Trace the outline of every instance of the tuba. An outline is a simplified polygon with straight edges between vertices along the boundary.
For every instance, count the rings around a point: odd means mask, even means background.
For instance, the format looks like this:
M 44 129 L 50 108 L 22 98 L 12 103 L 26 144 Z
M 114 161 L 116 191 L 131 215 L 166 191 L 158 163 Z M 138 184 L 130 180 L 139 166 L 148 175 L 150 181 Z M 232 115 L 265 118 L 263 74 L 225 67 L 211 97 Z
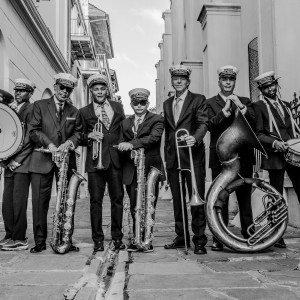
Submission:
M 56 205 L 55 210 L 53 214 L 53 223 L 52 234 L 50 244 L 54 252 L 59 254 L 63 254 L 69 251 L 71 244 L 71 239 L 73 234 L 74 228 L 74 219 L 75 207 L 77 196 L 78 187 L 82 181 L 86 181 L 86 179 L 74 169 L 72 170 L 74 174 L 72 176 L 68 185 L 67 180 L 67 174 L 69 162 L 69 158 L 70 154 L 68 152 L 64 154 L 59 156 L 55 155 L 54 161 L 59 169 L 57 189 Z M 35 151 L 47 153 L 51 153 L 49 150 L 41 148 L 33 150 Z
M 266 155 L 265 151 L 242 113 L 237 109 L 235 112 L 235 118 L 232 124 L 220 137 L 217 143 L 217 152 L 223 168 L 220 174 L 213 182 L 207 194 L 206 214 L 208 226 L 213 234 L 217 239 L 228 247 L 239 252 L 254 252 L 261 251 L 270 247 L 278 241 L 283 235 L 287 227 L 288 217 L 287 201 L 283 197 L 276 189 L 262 179 L 256 178 L 244 178 L 235 180 L 240 168 L 240 163 L 238 155 L 238 150 L 241 146 L 248 145 L 257 149 Z M 255 218 L 248 229 L 249 239 L 239 237 L 228 230 L 222 218 L 222 208 L 225 200 L 230 193 L 234 191 L 243 184 L 251 184 L 253 188 L 257 188 L 264 192 L 262 200 L 264 207 L 264 211 Z
M 158 177 L 158 176 L 162 174 L 157 168 L 151 167 L 146 182 L 145 177 L 145 157 L 144 150 L 145 149 L 141 148 L 137 150 L 132 150 L 131 154 L 131 158 L 134 159 L 134 162 L 137 168 L 137 198 L 136 202 L 135 227 L 135 238 L 133 242 L 140 250 L 148 250 L 151 244 L 153 237 L 152 229 L 154 225 L 154 220 L 153 215 L 155 211 L 154 205 L 155 199 L 155 187 Z

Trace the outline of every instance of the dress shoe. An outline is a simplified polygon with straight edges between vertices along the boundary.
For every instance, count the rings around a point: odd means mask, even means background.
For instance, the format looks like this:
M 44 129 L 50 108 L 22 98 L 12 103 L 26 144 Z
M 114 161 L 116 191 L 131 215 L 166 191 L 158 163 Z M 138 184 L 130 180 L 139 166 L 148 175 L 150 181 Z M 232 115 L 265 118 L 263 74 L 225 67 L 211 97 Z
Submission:
M 168 250 L 170 249 L 185 248 L 185 244 L 183 239 L 183 241 L 181 240 L 177 240 L 175 239 L 172 243 L 164 245 L 164 248 Z M 187 247 L 190 247 L 190 245 L 188 242 Z
M 43 251 L 44 250 L 46 250 L 46 245 L 44 244 L 36 244 L 35 247 L 34 247 L 30 249 L 30 253 L 39 253 Z
M 80 251 L 79 247 L 74 246 L 76 245 L 71 244 L 70 249 L 69 247 L 69 251 L 78 252 Z
M 283 238 L 279 239 L 274 245 L 274 247 L 281 248 L 286 248 L 286 245 Z
M 113 247 L 112 245 L 111 250 L 115 251 L 116 250 L 121 250 L 125 249 L 125 246 L 123 242 L 121 241 L 123 240 L 114 240 L 113 243 Z
M 102 242 L 98 242 L 100 243 L 95 243 L 94 246 L 94 251 L 96 252 L 100 251 L 104 251 L 104 243 Z
M 149 253 L 154 251 L 153 245 L 150 245 L 148 249 L 144 249 L 140 251 L 144 253 Z
M 222 243 L 218 241 L 214 241 L 212 245 L 212 251 L 222 251 L 223 249 L 223 245 Z
M 206 248 L 202 245 L 198 244 L 195 245 L 194 253 L 197 254 L 207 254 Z
M 139 250 L 139 249 L 136 245 L 131 243 L 131 245 L 130 243 L 127 247 L 127 251 L 130 252 L 138 252 Z

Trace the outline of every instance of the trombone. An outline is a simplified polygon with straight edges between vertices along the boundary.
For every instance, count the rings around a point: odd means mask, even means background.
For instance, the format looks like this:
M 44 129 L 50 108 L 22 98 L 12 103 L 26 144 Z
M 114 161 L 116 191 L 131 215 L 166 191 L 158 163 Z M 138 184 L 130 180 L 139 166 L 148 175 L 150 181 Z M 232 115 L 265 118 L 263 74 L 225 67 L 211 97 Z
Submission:
M 187 254 L 188 253 L 186 236 L 187 237 L 186 229 L 185 214 L 185 209 L 184 211 L 185 206 L 184 202 L 185 200 L 183 197 L 182 174 L 180 173 L 183 171 L 188 171 L 191 173 L 192 187 L 192 195 L 190 196 L 190 200 L 189 202 L 190 206 L 198 206 L 203 205 L 206 203 L 200 196 L 198 192 L 195 175 L 194 168 L 192 152 L 191 147 L 193 146 L 188 146 L 185 141 L 185 138 L 190 135 L 189 134 L 188 130 L 184 129 L 180 129 L 176 131 L 175 136 L 176 148 L 178 164 L 179 176 L 180 193 L 181 199 L 182 212 L 185 243 L 185 253 Z M 180 148 L 185 148 L 188 147 L 189 151 L 190 169 L 182 169 L 181 166 L 180 154 L 179 152 Z M 184 134 L 179 134 L 182 133 Z
M 93 167 L 98 170 L 102 170 L 105 169 L 105 168 L 102 163 L 102 141 L 95 141 L 94 139 L 93 143 L 92 148 L 93 146 L 92 152 L 93 160 L 97 159 L 98 157 L 98 162 L 96 166 L 97 167 Z M 94 126 L 93 132 L 95 133 L 100 132 L 98 133 L 102 133 L 102 124 L 100 121 L 100 117 L 98 117 L 98 121 L 97 122 Z

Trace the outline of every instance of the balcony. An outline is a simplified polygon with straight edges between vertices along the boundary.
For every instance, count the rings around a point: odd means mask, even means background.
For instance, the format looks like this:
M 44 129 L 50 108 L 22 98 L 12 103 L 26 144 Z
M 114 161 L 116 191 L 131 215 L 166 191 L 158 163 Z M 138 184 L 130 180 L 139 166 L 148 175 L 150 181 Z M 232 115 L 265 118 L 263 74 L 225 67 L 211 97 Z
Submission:
M 90 27 L 86 28 L 85 26 L 81 26 L 80 19 L 76 18 L 78 19 L 72 19 L 71 22 L 71 48 L 72 56 L 74 60 L 95 60 L 95 52 L 94 45 L 95 45 Z

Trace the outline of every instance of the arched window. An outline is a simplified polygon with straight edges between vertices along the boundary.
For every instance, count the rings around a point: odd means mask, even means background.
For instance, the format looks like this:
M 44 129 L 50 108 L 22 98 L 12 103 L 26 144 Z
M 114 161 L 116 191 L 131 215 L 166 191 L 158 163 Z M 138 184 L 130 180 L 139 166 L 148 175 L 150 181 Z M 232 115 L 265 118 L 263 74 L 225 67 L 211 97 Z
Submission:
M 251 100 L 255 102 L 259 100 L 259 91 L 257 87 L 257 85 L 254 81 L 254 80 L 259 74 L 259 67 L 258 46 L 258 39 L 256 36 L 248 45 L 248 51 L 249 71 L 249 84 L 250 96 Z
M 53 95 L 52 91 L 48 88 L 46 88 L 43 93 L 42 96 L 41 100 L 42 99 L 47 99 L 52 97 Z

